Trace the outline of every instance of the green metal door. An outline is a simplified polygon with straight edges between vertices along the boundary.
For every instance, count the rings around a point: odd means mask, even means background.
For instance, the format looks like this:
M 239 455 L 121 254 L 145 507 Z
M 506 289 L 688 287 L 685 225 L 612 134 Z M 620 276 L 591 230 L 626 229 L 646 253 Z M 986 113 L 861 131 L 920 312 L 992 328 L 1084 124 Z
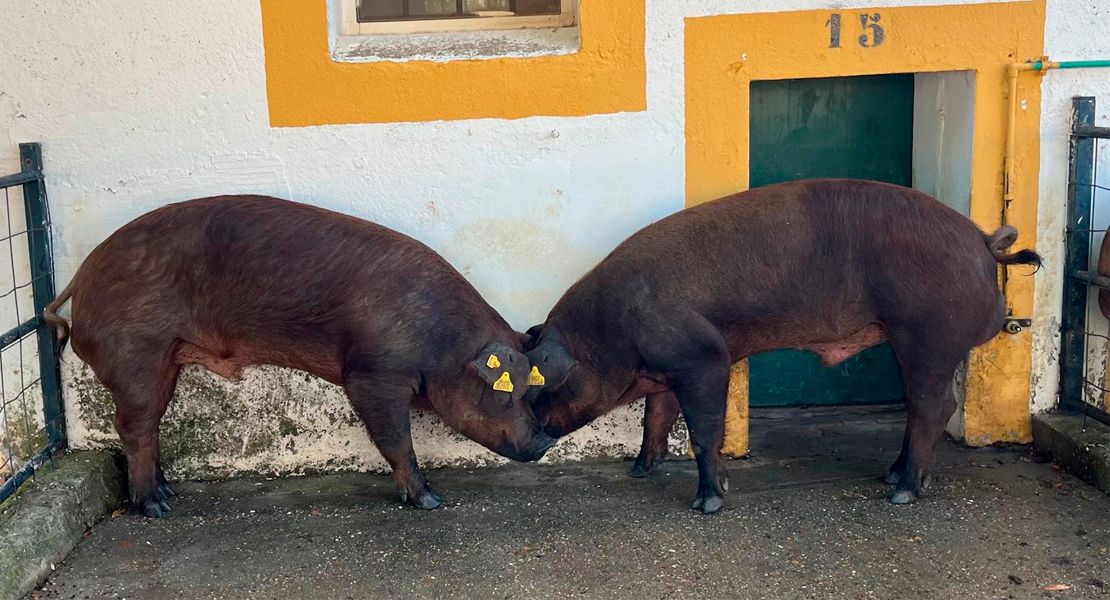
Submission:
M 869 179 L 907 186 L 912 185 L 912 155 L 914 78 L 912 74 L 752 82 L 750 110 L 750 184 L 752 188 L 774 183 L 814 177 L 835 177 Z M 899 402 L 904 398 L 900 376 L 890 345 L 884 344 L 865 351 L 835 367 L 822 367 L 816 354 L 786 349 L 750 357 L 750 402 L 752 406 L 842 404 Z

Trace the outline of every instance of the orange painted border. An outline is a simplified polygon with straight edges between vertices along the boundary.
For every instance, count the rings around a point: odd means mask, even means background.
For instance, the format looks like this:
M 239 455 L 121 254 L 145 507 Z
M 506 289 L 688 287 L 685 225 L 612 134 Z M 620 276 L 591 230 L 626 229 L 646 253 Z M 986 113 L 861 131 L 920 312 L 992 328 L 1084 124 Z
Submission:
M 646 110 L 645 0 L 582 0 L 579 13 L 581 46 L 578 52 L 568 55 L 480 60 L 337 63 L 330 56 L 326 0 L 261 0 L 270 123 L 276 128 L 361 123 L 409 122 L 487 118 L 514 119 L 535 116 L 574 116 Z

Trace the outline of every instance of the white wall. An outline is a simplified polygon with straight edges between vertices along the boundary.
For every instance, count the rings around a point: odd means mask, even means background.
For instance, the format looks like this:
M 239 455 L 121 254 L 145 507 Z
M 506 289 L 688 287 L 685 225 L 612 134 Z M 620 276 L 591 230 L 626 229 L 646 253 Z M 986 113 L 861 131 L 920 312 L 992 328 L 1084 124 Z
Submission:
M 411 234 L 446 256 L 517 329 L 539 323 L 560 293 L 629 233 L 684 206 L 683 17 L 713 14 L 842 7 L 836 0 L 773 0 L 647 1 L 648 111 L 577 118 L 542 118 L 271 129 L 268 122 L 258 1 L 148 2 L 141 11 L 128 0 L 64 3 L 47 0 L 7 0 L 0 31 L 0 172 L 16 170 L 18 141 L 42 141 L 54 222 L 59 284 L 65 285 L 92 248 L 122 224 L 164 203 L 210 194 L 244 192 L 268 193 L 357 215 Z M 235 386 L 190 372 L 170 413 L 166 437 L 177 474 L 229 473 L 246 470 L 290 472 L 312 468 L 377 468 L 383 466 L 338 390 L 296 374 L 261 368 Z M 1045 83 L 1040 236 L 1051 266 L 1037 277 L 1038 408 L 1049 405 L 1054 391 L 1051 330 L 1059 289 L 1053 244 L 1060 241 L 1069 99 L 1073 93 L 1097 93 L 1110 109 L 1110 77 L 1104 72 L 1050 74 Z M 1102 0 L 1050 0 L 1048 49 L 1055 59 L 1110 57 Z M 65 366 L 72 444 L 93 447 L 111 439 L 109 404 L 71 353 Z M 640 436 L 638 413 L 626 409 L 562 444 L 554 458 L 609 452 L 635 452 Z M 449 434 L 434 420 L 418 421 L 418 456 L 432 464 L 492 459 L 490 454 Z M 894 5 L 941 3 L 893 0 Z
M 1037 250 L 1045 256 L 1045 268 L 1037 274 L 1033 332 L 1034 342 L 1032 409 L 1040 413 L 1055 406 L 1059 387 L 1060 325 L 1064 251 L 1064 233 L 1066 214 L 1068 149 L 1071 124 L 1072 98 L 1076 96 L 1095 96 L 1097 105 L 1096 125 L 1110 126 L 1110 69 L 1056 70 L 1046 75 L 1042 87 L 1041 160 L 1039 197 L 1039 220 Z M 1046 26 L 1046 51 L 1053 61 L 1095 59 L 1110 59 L 1110 37 L 1104 33 L 1110 24 L 1110 6 L 1102 0 L 1073 0 L 1066 2 L 1049 2 Z M 1106 173 L 1110 172 L 1110 159 L 1104 152 L 1099 161 L 1100 178 L 1106 186 Z M 1096 307 L 1088 312 L 1095 327 L 1106 327 Z M 1021 193 L 1015 201 L 1034 201 L 1030 193 Z M 1096 237 L 1096 250 L 1102 238 Z

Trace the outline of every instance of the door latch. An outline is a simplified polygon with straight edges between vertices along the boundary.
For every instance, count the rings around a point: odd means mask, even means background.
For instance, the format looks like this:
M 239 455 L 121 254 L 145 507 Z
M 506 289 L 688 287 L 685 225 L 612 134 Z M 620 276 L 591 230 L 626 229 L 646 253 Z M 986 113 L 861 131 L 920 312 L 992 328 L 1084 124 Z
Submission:
M 1012 335 L 1020 333 L 1023 329 L 1031 326 L 1031 319 L 1026 319 L 1008 318 L 1005 320 L 1002 330 Z

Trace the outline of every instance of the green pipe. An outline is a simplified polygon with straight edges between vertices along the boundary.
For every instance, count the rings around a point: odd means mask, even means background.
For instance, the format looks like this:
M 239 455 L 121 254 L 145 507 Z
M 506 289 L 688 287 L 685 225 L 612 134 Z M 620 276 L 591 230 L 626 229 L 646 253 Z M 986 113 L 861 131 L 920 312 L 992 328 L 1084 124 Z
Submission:
M 1050 62 L 1050 68 L 1068 69 L 1077 68 L 1101 68 L 1110 67 L 1110 60 L 1084 60 L 1080 61 Z M 1044 66 L 1042 61 L 1037 61 L 1033 63 L 1034 70 L 1044 70 Z

